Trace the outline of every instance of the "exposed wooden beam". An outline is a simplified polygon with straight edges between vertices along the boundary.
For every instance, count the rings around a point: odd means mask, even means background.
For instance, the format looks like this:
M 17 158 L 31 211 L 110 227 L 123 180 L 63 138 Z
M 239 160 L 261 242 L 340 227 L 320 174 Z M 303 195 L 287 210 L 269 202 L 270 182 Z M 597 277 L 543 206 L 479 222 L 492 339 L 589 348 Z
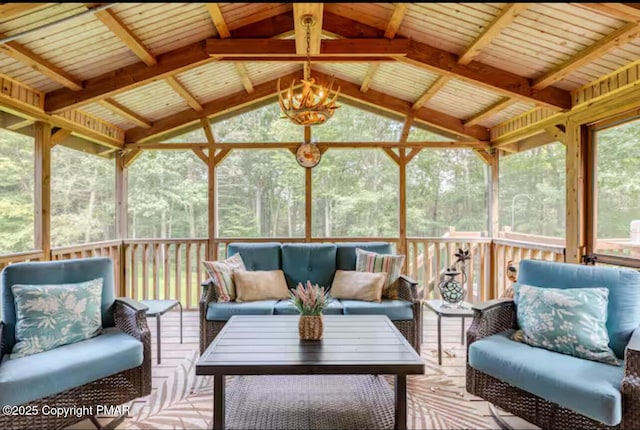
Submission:
M 221 150 L 216 153 L 214 157 L 214 161 L 216 166 L 222 162 L 229 155 L 231 151 L 232 150 L 227 148 Z
M 426 141 L 404 142 L 317 142 L 319 148 L 325 150 L 331 148 L 331 149 L 386 148 L 390 149 L 397 148 L 405 148 L 409 149 L 420 148 L 463 149 L 489 149 L 489 142 L 481 141 Z M 213 147 L 218 150 L 237 150 L 274 149 L 292 149 L 295 151 L 299 146 L 301 142 L 268 142 L 258 143 L 236 142 L 226 142 L 224 143 L 215 143 Z M 124 149 L 131 150 L 185 150 L 206 149 L 212 147 L 208 142 L 191 143 L 167 143 L 149 142 L 147 143 L 127 143 Z
M 563 63 L 555 67 L 551 70 L 533 81 L 532 88 L 538 90 L 546 88 L 555 83 L 563 79 L 568 75 L 589 63 L 601 57 L 608 52 L 622 45 L 629 43 L 640 35 L 640 25 L 635 23 L 627 23 L 618 29 Z
M 50 255 L 51 242 L 50 238 L 51 232 L 51 130 L 51 124 L 37 120 L 34 127 L 35 134 L 34 139 L 34 212 L 35 216 L 34 231 L 34 245 L 43 252 L 45 261 L 49 259 Z
M 59 129 L 51 136 L 50 143 L 52 147 L 58 144 L 71 135 L 71 130 L 65 129 Z
M 234 57 L 249 58 L 255 57 L 270 58 L 274 61 L 279 57 L 284 57 L 289 61 L 297 56 L 301 60 L 306 60 L 306 52 L 298 53 L 296 41 L 287 39 L 217 39 L 211 38 L 206 41 L 206 50 L 211 56 L 220 57 L 232 61 Z M 410 48 L 408 39 L 357 39 L 349 38 L 330 40 L 322 40 L 319 44 L 321 51 L 309 54 L 314 58 L 331 57 L 370 57 L 403 56 L 408 54 Z
M 481 33 L 459 58 L 457 63 L 465 65 L 468 64 L 486 47 L 491 43 L 491 41 L 507 27 L 525 10 L 529 7 L 529 3 L 507 3 L 506 5 L 498 15 Z
M 222 14 L 222 12 L 218 3 L 206 3 L 207 9 L 209 13 L 220 38 L 227 38 L 231 36 L 231 34 L 226 24 L 226 22 Z
M 203 110 L 202 106 L 194 96 L 173 76 L 170 76 L 166 78 L 167 83 L 173 88 L 175 92 L 183 98 L 192 109 L 199 112 Z
M 379 63 L 373 63 L 369 65 L 369 67 L 367 73 L 364 78 L 362 83 L 360 89 L 363 92 L 367 92 L 375 74 L 377 71 L 380 65 Z
M 453 78 L 447 75 L 442 75 L 437 78 L 426 90 L 413 104 L 412 107 L 413 109 L 417 109 L 425 104 Z
M 383 151 L 387 154 L 388 157 L 398 165 L 400 165 L 400 159 L 399 155 L 394 152 L 393 149 L 386 147 L 382 147 Z
M 406 156 L 406 163 L 408 163 L 424 148 L 420 147 L 413 147 L 415 148 L 411 148 L 411 150 Z
M 579 5 L 586 8 L 605 13 L 617 18 L 630 22 L 640 22 L 640 5 L 637 3 L 580 3 Z
M 464 123 L 465 126 L 470 126 L 475 125 L 487 118 L 497 113 L 518 102 L 518 101 L 507 97 L 500 100 L 487 108 L 467 119 Z
M 121 40 L 132 51 L 146 64 L 150 66 L 157 63 L 156 59 L 152 53 L 148 50 L 140 40 L 115 14 L 111 9 L 104 9 L 95 13 L 95 16 Z
M 142 151 L 134 149 L 134 150 L 129 151 L 125 154 L 124 159 L 124 166 L 127 167 L 131 166 L 136 159 L 142 154 Z
M 151 128 L 151 123 L 147 120 L 141 116 L 129 109 L 112 99 L 106 99 L 97 102 L 102 106 L 120 116 L 121 116 L 134 124 L 144 128 Z
M 309 46 L 310 54 L 315 55 L 320 54 L 321 50 L 320 44 L 323 25 L 323 3 L 293 3 L 293 16 L 295 35 L 295 40 L 294 42 L 295 48 L 294 52 L 298 54 L 306 54 L 307 48 L 306 35 L 307 29 L 303 23 L 302 18 L 307 15 L 312 16 L 316 23 L 310 29 L 310 41 Z
M 404 122 L 400 137 L 400 142 L 407 142 L 408 137 L 415 117 L 415 113 L 413 110 L 406 118 L 405 122 Z
M 556 125 L 552 125 L 554 126 L 549 126 L 545 128 L 545 131 L 552 137 L 556 140 L 564 144 L 566 143 L 566 134 L 564 130 Z
M 240 76 L 244 87 L 247 92 L 247 93 L 251 94 L 254 90 L 253 84 L 251 80 L 247 70 L 244 64 L 242 63 L 234 63 L 236 70 Z
M 81 82 L 74 77 L 64 71 L 47 60 L 37 55 L 17 42 L 12 41 L 0 45 L 0 52 L 32 68 L 40 73 L 74 91 L 81 90 L 83 87 Z
M 211 124 L 208 119 L 209 118 L 201 118 L 200 121 L 207 140 L 208 145 L 212 146 L 216 144 Z
M 58 3 L 2 3 L 0 6 L 0 21 L 5 21 L 28 13 L 32 13 L 47 7 L 56 5 Z
M 479 149 L 473 149 L 473 152 L 486 164 L 490 166 L 491 166 L 494 159 L 494 156 L 490 154 L 485 150 Z
M 409 4 L 407 3 L 396 3 L 391 17 L 387 25 L 384 36 L 389 39 L 393 39 L 395 36 L 404 18 Z
M 6 126 L 7 129 L 14 131 L 16 131 L 33 124 L 35 120 L 31 119 L 23 119 L 21 120 L 16 122 L 12 124 Z
M 192 151 L 206 164 L 208 164 L 209 160 L 208 156 L 204 151 L 202 148 L 192 148 Z

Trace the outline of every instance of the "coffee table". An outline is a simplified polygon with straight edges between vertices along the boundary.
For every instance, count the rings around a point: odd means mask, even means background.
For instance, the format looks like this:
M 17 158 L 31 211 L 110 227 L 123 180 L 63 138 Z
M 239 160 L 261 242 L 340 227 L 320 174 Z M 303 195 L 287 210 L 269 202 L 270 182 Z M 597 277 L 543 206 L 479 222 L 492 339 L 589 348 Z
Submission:
M 298 335 L 298 316 L 278 315 L 244 316 L 236 315 L 231 317 L 222 330 L 201 356 L 196 365 L 196 375 L 214 375 L 214 407 L 213 428 L 223 430 L 225 423 L 225 375 L 325 375 L 350 374 L 395 375 L 394 393 L 395 399 L 395 429 L 406 429 L 406 375 L 411 374 L 424 374 L 425 363 L 386 315 L 324 315 L 324 338 L 319 341 L 300 341 Z

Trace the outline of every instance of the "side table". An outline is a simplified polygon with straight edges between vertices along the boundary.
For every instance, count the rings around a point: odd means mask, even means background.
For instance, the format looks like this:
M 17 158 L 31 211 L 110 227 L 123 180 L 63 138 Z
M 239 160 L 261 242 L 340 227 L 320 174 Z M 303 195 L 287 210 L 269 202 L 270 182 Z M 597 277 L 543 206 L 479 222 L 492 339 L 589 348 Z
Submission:
M 441 300 L 424 300 L 424 302 L 429 309 L 436 313 L 437 317 L 437 331 L 438 353 L 438 364 L 442 365 L 442 352 L 441 329 L 441 317 L 456 317 L 462 319 L 461 330 L 461 344 L 465 344 L 465 318 L 474 316 L 471 303 L 464 302 L 458 307 L 452 307 L 447 305 Z
M 161 324 L 160 317 L 167 312 L 177 306 L 180 308 L 180 343 L 183 344 L 183 331 L 182 304 L 177 300 L 141 300 L 140 302 L 149 308 L 145 314 L 149 317 L 156 317 L 156 325 L 157 337 L 156 341 L 157 345 L 157 363 L 161 364 Z

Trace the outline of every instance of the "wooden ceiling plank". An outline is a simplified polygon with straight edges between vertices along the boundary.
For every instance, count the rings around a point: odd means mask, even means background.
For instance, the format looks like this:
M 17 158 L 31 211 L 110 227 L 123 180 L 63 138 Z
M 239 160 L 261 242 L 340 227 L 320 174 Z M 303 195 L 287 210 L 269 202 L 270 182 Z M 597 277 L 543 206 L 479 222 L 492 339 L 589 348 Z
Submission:
M 310 54 L 315 55 L 320 54 L 321 50 L 321 38 L 323 23 L 323 3 L 293 3 L 293 12 L 295 36 L 295 52 L 298 54 L 306 54 L 307 49 L 306 34 L 307 30 L 305 26 L 302 22 L 302 18 L 307 15 L 311 15 L 314 19 L 315 23 L 310 29 L 310 39 L 309 48 Z
M 228 28 L 219 5 L 218 3 L 206 3 L 207 9 L 209 13 L 220 38 L 227 38 L 231 36 L 231 34 Z
M 467 65 L 485 48 L 490 44 L 492 40 L 514 21 L 521 13 L 529 7 L 529 3 L 508 3 L 498 15 L 493 22 L 490 23 L 458 59 L 458 64 Z
M 112 99 L 107 99 L 97 102 L 102 106 L 136 125 L 147 129 L 151 127 L 151 123 L 142 116 L 127 108 L 121 104 Z
M 0 44 L 0 52 L 28 66 L 55 81 L 74 91 L 81 90 L 83 87 L 81 82 L 47 60 L 37 55 L 15 41 L 11 41 L 4 44 Z
M 132 51 L 146 64 L 149 66 L 157 64 L 156 58 L 144 45 L 140 40 L 116 15 L 111 9 L 105 9 L 95 13 L 96 17 L 113 33 Z
M 242 63 L 234 63 L 235 68 L 239 75 L 242 81 L 242 83 L 245 89 L 249 94 L 253 92 L 254 88 L 247 70 L 245 65 Z
M 192 94 L 173 76 L 170 76 L 166 78 L 167 83 L 173 88 L 175 92 L 183 98 L 192 109 L 199 112 L 203 110 L 202 106 Z
M 367 92 L 375 74 L 377 71 L 380 65 L 379 63 L 373 63 L 371 64 L 370 64 L 366 74 L 361 85 L 360 90 L 363 92 Z
M 384 36 L 389 39 L 393 39 L 395 36 L 406 14 L 409 3 L 396 3 L 393 10 L 392 15 L 387 24 Z
M 628 22 L 640 22 L 640 5 L 637 3 L 580 3 L 579 6 L 600 12 L 605 13 Z
M 259 57 L 273 57 L 272 62 L 279 57 L 306 59 L 306 52 L 300 53 L 296 51 L 295 40 L 279 39 L 222 39 L 212 38 L 206 40 L 206 49 L 209 55 L 219 58 L 232 59 L 236 57 L 250 58 L 254 56 Z M 320 41 L 321 53 L 310 53 L 311 58 L 321 58 L 327 56 L 344 57 L 403 56 L 407 55 L 410 48 L 409 39 L 395 39 L 391 40 L 363 38 L 359 39 L 354 38 L 344 39 L 324 40 Z
M 47 7 L 52 6 L 58 3 L 2 3 L 0 6 L 0 21 L 6 21 L 28 13 L 32 13 Z
M 480 112 L 467 119 L 464 123 L 465 126 L 472 126 L 477 124 L 483 120 L 501 111 L 518 102 L 519 101 L 506 97 L 488 107 Z
M 417 109 L 425 104 L 453 78 L 447 75 L 442 75 L 437 78 L 427 89 L 414 103 L 412 107 L 413 109 Z
M 603 56 L 610 51 L 618 47 L 628 43 L 640 35 L 640 25 L 636 23 L 627 23 L 618 29 L 563 63 L 555 67 L 551 70 L 533 81 L 532 88 L 538 90 L 544 89 L 561 80 L 573 72 Z

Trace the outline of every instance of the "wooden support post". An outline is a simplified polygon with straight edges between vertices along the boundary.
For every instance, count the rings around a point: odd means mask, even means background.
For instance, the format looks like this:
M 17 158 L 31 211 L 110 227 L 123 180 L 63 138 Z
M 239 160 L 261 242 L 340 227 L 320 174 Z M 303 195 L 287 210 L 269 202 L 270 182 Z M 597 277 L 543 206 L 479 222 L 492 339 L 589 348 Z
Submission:
M 489 235 L 491 238 L 498 237 L 499 227 L 499 168 L 500 150 L 495 150 L 491 156 L 490 171 L 489 196 Z M 488 299 L 496 298 L 498 293 L 498 273 L 499 269 L 496 263 L 497 255 L 495 251 L 495 246 L 492 241 L 490 246 L 489 271 L 489 290 Z
M 585 212 L 585 183 L 586 141 L 583 137 L 582 128 L 579 123 L 569 119 L 566 126 L 566 246 L 565 261 L 569 263 L 580 263 L 581 257 L 585 251 L 585 236 L 584 231 L 586 223 Z
M 51 124 L 40 121 L 36 121 L 34 125 L 35 129 L 35 146 L 34 150 L 35 164 L 34 190 L 35 194 L 34 198 L 35 222 L 35 229 L 34 236 L 36 248 L 41 249 L 43 253 L 43 259 L 47 260 L 51 260 L 51 204 L 50 195 L 51 189 L 50 185 L 51 163 Z
M 126 154 L 120 151 L 116 153 L 115 159 L 116 179 L 115 185 L 116 187 L 115 193 L 116 201 L 116 210 L 115 214 L 116 222 L 117 238 L 122 241 L 128 237 L 128 169 L 126 165 Z M 120 296 L 126 296 L 126 252 L 124 242 L 121 242 L 119 256 L 119 261 L 117 266 L 119 269 L 118 287 Z
M 311 242 L 312 232 L 312 168 L 306 168 L 305 171 L 305 242 Z
M 406 257 L 403 266 L 403 273 L 407 273 L 407 265 L 409 257 L 407 254 L 408 249 L 407 245 L 406 222 L 406 177 L 407 155 L 407 148 L 399 148 L 399 193 L 399 239 L 398 254 L 404 254 Z
M 211 143 L 208 152 L 208 161 L 207 165 L 208 169 L 208 239 L 207 256 L 209 260 L 217 260 L 215 241 L 216 241 L 218 224 L 217 219 L 217 201 L 216 170 L 215 149 L 213 143 Z M 198 266 L 197 271 L 202 270 Z

